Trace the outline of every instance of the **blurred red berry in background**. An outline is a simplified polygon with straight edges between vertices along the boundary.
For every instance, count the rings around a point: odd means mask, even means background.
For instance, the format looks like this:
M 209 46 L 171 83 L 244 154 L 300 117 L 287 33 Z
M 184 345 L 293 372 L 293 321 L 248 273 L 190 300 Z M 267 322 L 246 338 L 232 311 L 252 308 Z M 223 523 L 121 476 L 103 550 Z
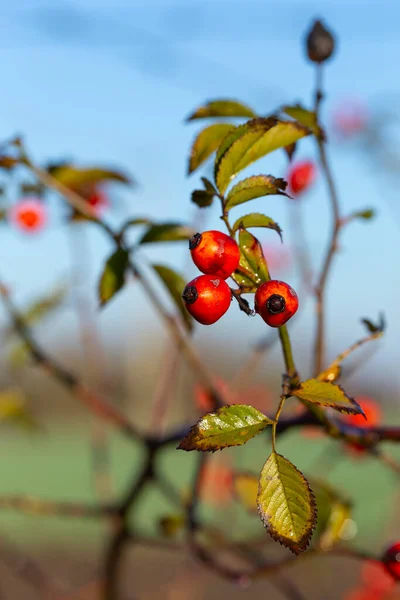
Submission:
M 382 559 L 386 570 L 396 581 L 400 581 L 400 542 L 396 542 L 387 549 Z
M 200 481 L 200 499 L 205 503 L 217 505 L 224 505 L 231 501 L 233 485 L 233 469 L 221 462 L 209 461 L 202 473 Z
M 382 416 L 382 412 L 378 403 L 373 399 L 366 396 L 361 396 L 355 398 L 355 399 L 364 411 L 367 421 L 361 414 L 353 415 L 345 415 L 341 418 L 350 425 L 358 427 L 365 430 L 380 423 Z M 361 444 L 353 443 L 347 444 L 353 450 L 359 453 L 365 452 L 365 448 Z
M 359 587 L 346 595 L 345 600 L 384 600 L 387 598 L 387 594 L 392 590 L 395 584 L 391 576 L 385 572 L 383 564 L 380 561 L 366 560 L 363 564 L 361 571 L 361 581 Z
M 288 187 L 288 192 L 290 195 L 297 196 L 305 192 L 313 183 L 316 177 L 316 168 L 314 163 L 310 160 L 305 160 L 303 161 L 299 161 L 293 164 L 290 168 L 287 175 Z
M 9 212 L 9 218 L 10 220 L 16 228 L 22 231 L 30 233 L 36 233 L 42 229 L 43 229 L 47 221 L 47 211 L 45 205 L 39 200 L 34 198 L 22 199 L 16 204 L 12 206 Z
M 345 100 L 342 100 L 333 112 L 332 117 L 332 126 L 336 135 L 341 138 L 350 138 L 358 134 L 366 128 L 368 121 L 368 112 L 364 103 L 358 99 L 349 99 Z
M 94 187 L 92 191 L 87 195 L 87 201 L 91 207 L 92 206 L 98 216 L 100 216 L 110 205 L 108 197 L 106 193 L 98 187 Z

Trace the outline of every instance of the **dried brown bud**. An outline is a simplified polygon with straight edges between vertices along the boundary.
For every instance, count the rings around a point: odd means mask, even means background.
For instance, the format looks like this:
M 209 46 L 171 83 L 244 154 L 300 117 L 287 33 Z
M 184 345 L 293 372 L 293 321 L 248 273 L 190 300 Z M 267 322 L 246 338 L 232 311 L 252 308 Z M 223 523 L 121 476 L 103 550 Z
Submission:
M 334 52 L 335 44 L 335 40 L 333 34 L 328 30 L 325 27 L 321 21 L 317 20 L 314 23 L 306 37 L 306 44 L 308 57 L 311 61 L 319 63 L 323 62 L 329 59 Z

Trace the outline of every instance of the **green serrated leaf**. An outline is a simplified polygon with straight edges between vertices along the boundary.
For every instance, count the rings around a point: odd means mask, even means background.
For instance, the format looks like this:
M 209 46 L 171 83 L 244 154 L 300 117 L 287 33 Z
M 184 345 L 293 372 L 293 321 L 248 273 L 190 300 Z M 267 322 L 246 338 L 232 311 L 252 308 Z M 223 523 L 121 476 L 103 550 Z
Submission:
M 252 118 L 258 116 L 251 108 L 244 104 L 235 100 L 221 99 L 210 101 L 196 109 L 186 120 L 189 122 L 193 120 L 214 117 L 245 117 Z
M 203 183 L 205 190 L 196 190 L 192 192 L 191 200 L 201 208 L 203 208 L 211 205 L 213 200 L 214 196 L 218 195 L 218 192 L 212 183 L 206 178 L 202 177 L 201 179 Z
M 317 521 L 317 510 L 314 495 L 304 475 L 287 459 L 273 451 L 261 470 L 257 500 L 258 512 L 265 526 L 271 537 L 291 550 L 294 554 L 299 554 L 307 548 Z
M 258 286 L 262 283 L 270 279 L 267 263 L 264 256 L 260 242 L 249 232 L 245 229 L 240 228 L 239 231 L 239 247 L 241 255 L 240 261 L 240 265 L 243 269 L 247 277 L 254 282 Z
M 179 311 L 183 319 L 183 322 L 189 331 L 191 331 L 193 327 L 193 319 L 185 308 L 185 307 L 182 301 L 182 293 L 185 287 L 186 283 L 183 277 L 175 271 L 163 265 L 155 264 L 153 266 L 155 271 L 163 282 Z
M 170 222 L 172 223 L 155 224 L 151 224 L 138 243 L 140 244 L 160 242 L 166 242 L 188 240 L 194 235 L 195 231 L 190 227 L 178 223 Z
M 224 194 L 230 182 L 242 170 L 260 158 L 277 149 L 286 147 L 301 138 L 311 134 L 310 130 L 297 122 L 279 120 L 273 117 L 267 118 L 258 118 L 236 128 L 226 136 L 217 151 L 214 168 L 214 174 L 217 187 L 221 194 Z
M 289 196 L 284 191 L 287 186 L 287 182 L 280 178 L 276 178 L 272 176 L 262 175 L 258 175 L 247 178 L 241 181 L 231 189 L 226 198 L 225 206 L 225 210 L 229 210 L 233 207 L 256 198 L 268 195 L 278 195 Z
M 195 139 L 192 145 L 190 153 L 188 170 L 188 174 L 190 174 L 196 170 L 200 165 L 204 163 L 211 154 L 216 151 L 228 133 L 234 129 L 233 125 L 225 123 L 217 123 L 207 127 L 200 132 Z
M 78 189 L 86 185 L 100 183 L 106 181 L 114 181 L 126 184 L 133 184 L 133 181 L 123 173 L 111 169 L 92 167 L 94 168 L 79 168 L 72 165 L 63 165 L 53 169 L 51 173 L 55 179 L 67 187 L 74 189 Z
M 238 218 L 233 225 L 232 229 L 235 233 L 239 228 L 245 229 L 253 227 L 260 227 L 272 229 L 276 231 L 280 237 L 282 242 L 282 231 L 279 225 L 269 217 L 263 214 L 259 213 L 252 213 L 239 218 Z
M 295 104 L 297 105 L 283 107 L 282 110 L 285 114 L 295 119 L 300 123 L 309 129 L 318 137 L 324 137 L 322 129 L 317 125 L 317 119 L 315 111 L 311 111 L 305 108 L 299 104 Z
M 117 292 L 121 290 L 125 282 L 125 275 L 129 260 L 129 253 L 125 250 L 119 247 L 106 261 L 99 283 L 98 290 L 98 294 L 100 302 L 100 306 L 103 306 L 111 300 Z
M 205 451 L 215 451 L 227 447 L 242 445 L 265 429 L 268 425 L 273 424 L 271 420 L 252 406 L 236 404 L 225 406 L 215 411 L 206 414 L 193 426 L 177 448 L 188 451 L 194 450 Z
M 294 390 L 291 395 L 312 403 L 332 408 L 340 412 L 352 414 L 362 414 L 365 416 L 361 407 L 354 399 L 347 396 L 344 390 L 339 385 L 316 379 L 309 379 L 301 383 L 298 389 Z
M 191 197 L 191 201 L 197 205 L 198 207 L 203 208 L 210 206 L 213 202 L 214 194 L 209 192 L 205 190 L 194 190 L 192 193 Z
M 319 480 L 309 479 L 316 501 L 318 516 L 318 520 L 315 531 L 314 539 L 317 546 L 323 550 L 329 550 L 337 543 L 341 541 L 341 535 L 347 521 L 351 515 L 351 502 L 340 494 L 328 484 Z M 259 482 L 258 477 L 254 474 L 246 472 L 235 472 L 233 479 L 233 491 L 235 499 L 251 514 L 257 514 L 257 501 Z

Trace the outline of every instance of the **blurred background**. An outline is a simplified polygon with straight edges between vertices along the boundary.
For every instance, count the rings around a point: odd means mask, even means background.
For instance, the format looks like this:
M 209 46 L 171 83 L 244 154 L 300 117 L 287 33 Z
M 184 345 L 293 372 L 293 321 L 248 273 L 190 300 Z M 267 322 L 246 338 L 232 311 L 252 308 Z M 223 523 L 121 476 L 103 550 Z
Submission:
M 329 154 L 344 214 L 373 207 L 377 217 L 370 221 L 356 221 L 344 230 L 328 288 L 328 355 L 331 359 L 364 334 L 360 318 L 376 319 L 383 311 L 388 325 L 385 337 L 373 347 L 363 348 L 346 363 L 344 384 L 349 395 L 375 399 L 386 422 L 400 425 L 399 318 L 400 279 L 398 273 L 400 214 L 398 195 L 400 180 L 399 111 L 400 6 L 397 1 L 207 0 L 92 1 L 46 2 L 29 0 L 0 5 L 0 48 L 3 88 L 0 121 L 3 140 L 20 134 L 37 164 L 70 161 L 83 166 L 107 165 L 133 177 L 133 187 L 114 183 L 103 187 L 105 220 L 115 227 L 134 217 L 189 223 L 197 230 L 220 228 L 218 206 L 200 211 L 189 201 L 192 190 L 199 187 L 200 174 L 211 175 L 211 162 L 188 178 L 187 163 L 191 144 L 203 124 L 183 122 L 196 107 L 213 98 L 237 98 L 264 115 L 285 103 L 313 103 L 314 70 L 305 59 L 303 36 L 313 18 L 323 18 L 339 39 L 336 54 L 326 67 L 323 117 L 330 143 Z M 40 232 L 28 234 L 6 217 L 0 224 L 0 277 L 23 312 L 45 297 L 59 295 L 54 308 L 33 319 L 34 333 L 47 352 L 83 378 L 84 382 L 111 399 L 143 429 L 161 426 L 153 409 L 174 372 L 175 376 L 163 429 L 194 422 L 202 403 L 191 374 L 175 352 L 157 315 L 133 280 L 103 311 L 98 308 L 97 282 L 112 247 L 102 232 L 90 223 L 68 222 L 66 207 L 56 195 L 46 199 L 47 222 Z M 124 489 L 141 460 L 141 451 L 112 431 L 99 426 L 60 386 L 30 362 L 4 310 L 0 314 L 1 356 L 0 382 L 3 393 L 18 393 L 40 429 L 31 431 L 5 421 L 1 431 L 0 494 L 94 503 L 100 493 L 111 499 Z M 21 514 L 0 509 L 0 598 L 26 600 L 49 597 L 25 576 L 31 560 L 57 582 L 71 600 L 100 598 L 98 588 L 109 527 L 97 521 Z M 400 534 L 398 479 L 375 459 L 352 455 L 331 441 L 291 431 L 279 441 L 280 451 L 306 473 L 325 475 L 353 500 L 351 544 L 378 553 Z M 284 245 L 268 229 L 260 235 L 273 277 L 286 279 L 299 292 L 301 308 L 289 325 L 298 366 L 304 377 L 311 375 L 315 306 L 299 278 L 297 224 L 302 217 L 312 268 L 320 268 L 331 222 L 325 183 L 318 169 L 315 183 L 296 205 L 287 199 L 255 199 L 251 210 L 265 212 L 283 227 Z M 239 398 L 273 413 L 279 392 L 283 363 L 277 344 L 261 357 L 245 381 L 237 377 L 258 341 L 272 338 L 261 321 L 232 309 L 212 328 L 196 328 L 194 340 L 205 361 L 222 380 L 236 383 Z M 124 599 L 162 598 L 195 600 L 229 593 L 231 598 L 288 597 L 266 580 L 238 590 L 182 554 L 136 548 L 127 557 L 122 575 Z M 227 450 L 215 459 L 217 471 L 203 500 L 208 517 L 238 538 L 260 534 L 260 522 L 224 497 L 223 475 L 234 465 L 258 474 L 268 451 L 265 440 L 257 438 L 243 448 Z M 360 577 L 358 563 L 322 558 L 289 569 L 308 599 L 344 599 Z M 186 242 L 154 244 L 140 251 L 144 263 L 162 262 L 192 278 L 197 272 L 189 260 Z M 149 493 L 132 518 L 145 535 L 160 535 L 159 519 L 175 510 L 161 494 Z M 168 448 L 160 466 L 177 490 L 188 490 L 195 457 Z M 250 174 L 266 173 L 285 177 L 289 161 L 278 151 L 245 170 Z M 23 196 L 19 178 L 4 172 L 0 208 L 6 212 Z M 93 443 L 99 440 L 106 454 L 106 476 L 96 478 Z M 294 160 L 317 160 L 313 139 L 301 141 Z M 152 278 L 167 306 L 173 308 L 161 285 Z M 400 598 L 395 588 L 385 598 Z M 132 231 L 132 245 L 142 230 Z

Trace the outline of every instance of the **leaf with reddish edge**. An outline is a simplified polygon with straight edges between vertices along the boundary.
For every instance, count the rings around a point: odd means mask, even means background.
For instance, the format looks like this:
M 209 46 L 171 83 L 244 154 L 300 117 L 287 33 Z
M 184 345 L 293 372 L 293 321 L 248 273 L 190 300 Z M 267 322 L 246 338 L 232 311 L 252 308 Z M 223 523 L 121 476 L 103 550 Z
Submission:
M 312 131 L 316 137 L 320 137 L 321 139 L 325 139 L 325 135 L 322 129 L 318 126 L 317 121 L 317 117 L 315 111 L 311 111 L 298 104 L 291 106 L 285 106 L 281 109 L 285 114 L 293 118 L 300 123 Z
M 226 136 L 220 145 L 217 152 L 214 167 L 214 175 L 217 187 L 221 194 L 224 194 L 230 182 L 242 170 L 267 154 L 277 149 L 285 147 L 305 136 L 310 135 L 311 131 L 297 122 L 280 120 L 273 117 L 267 118 L 258 118 L 236 128 Z
M 270 175 L 260 175 L 249 177 L 241 181 L 232 188 L 227 195 L 224 207 L 226 211 L 229 210 L 233 207 L 251 200 L 268 195 L 282 195 L 288 197 L 285 191 L 288 183 L 283 179 L 274 177 Z
M 189 451 L 195 450 L 202 451 L 209 451 L 213 452 L 226 447 L 236 446 L 240 446 L 256 435 L 262 432 L 272 421 L 262 413 L 250 405 L 238 404 L 233 405 L 227 405 L 212 412 L 205 414 L 195 425 L 191 427 L 190 431 L 180 443 L 178 449 Z
M 323 406 L 332 408 L 340 412 L 351 414 L 360 414 L 365 417 L 364 413 L 360 405 L 352 398 L 347 395 L 341 386 L 328 382 L 315 379 L 309 379 L 301 383 L 299 387 L 291 392 L 291 395 L 306 401 Z
M 304 475 L 287 459 L 273 451 L 261 470 L 257 502 L 259 515 L 271 537 L 296 554 L 300 554 L 308 547 L 317 521 L 317 511 L 314 495 Z

